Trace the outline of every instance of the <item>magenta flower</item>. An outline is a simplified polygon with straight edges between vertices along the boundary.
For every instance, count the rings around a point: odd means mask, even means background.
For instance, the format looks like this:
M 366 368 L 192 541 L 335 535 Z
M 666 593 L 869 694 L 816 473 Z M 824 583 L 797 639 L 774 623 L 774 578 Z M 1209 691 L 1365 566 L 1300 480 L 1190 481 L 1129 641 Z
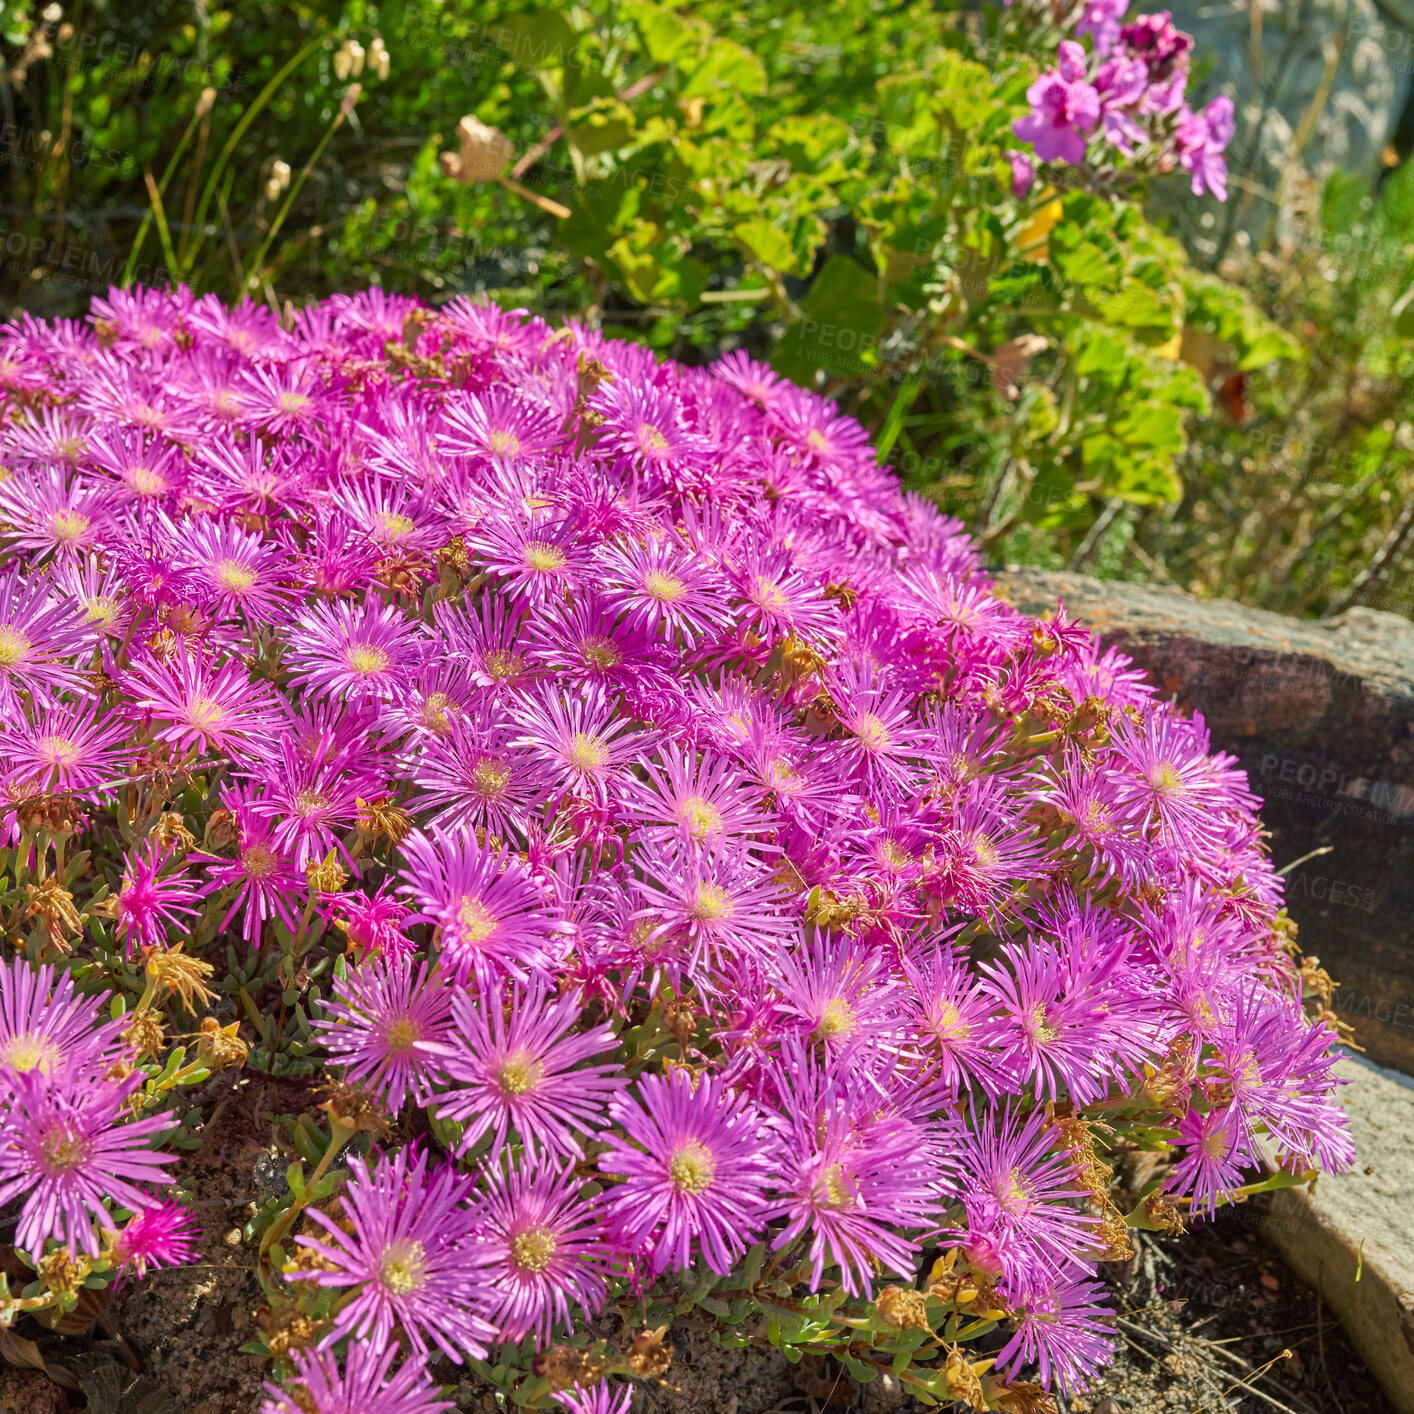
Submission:
M 112 1240 L 112 1257 L 120 1269 L 135 1268 L 140 1278 L 144 1277 L 149 1267 L 156 1269 L 189 1263 L 195 1259 L 201 1234 L 190 1211 L 173 1199 L 142 1209 L 125 1224 Z
M 1210 190 L 1221 202 L 1226 200 L 1227 165 L 1223 155 L 1235 132 L 1233 101 L 1224 94 L 1212 100 L 1198 115 L 1184 109 L 1176 132 L 1180 165 L 1192 176 L 1191 189 L 1196 197 Z
M 319 1210 L 309 1209 L 309 1216 L 327 1231 L 324 1239 L 300 1236 L 295 1241 L 322 1256 L 329 1269 L 291 1271 L 287 1278 L 313 1281 L 322 1286 L 356 1289 L 353 1298 L 339 1308 L 323 1348 L 348 1335 L 379 1353 L 389 1346 L 395 1329 L 400 1328 L 417 1355 L 427 1355 L 430 1341 L 457 1365 L 468 1355 L 480 1360 L 495 1332 L 482 1316 L 485 1259 L 476 1240 L 479 1224 L 475 1209 L 467 1204 L 471 1181 L 448 1165 L 429 1175 L 427 1153 L 412 1155 L 407 1148 L 380 1159 L 372 1170 L 358 1155 L 349 1160 L 350 1178 L 340 1197 L 348 1230 Z
M 116 914 L 118 934 L 125 939 L 127 955 L 165 942 L 167 926 L 184 927 L 183 916 L 192 916 L 198 911 L 190 906 L 199 896 L 186 875 L 184 865 L 164 877 L 162 872 L 170 855 L 154 837 L 142 848 L 129 852 L 117 897 Z
M 119 1055 L 122 1021 L 98 1022 L 100 999 L 76 994 L 71 976 L 46 964 L 36 969 L 21 956 L 0 964 L 0 1106 L 17 1076 L 33 1073 L 46 1078 L 66 1071 L 103 1070 Z
M 1013 130 L 1018 138 L 1033 145 L 1037 158 L 1042 161 L 1060 161 L 1076 164 L 1083 162 L 1086 148 L 1086 133 L 1093 129 L 1100 117 L 1100 100 L 1096 89 L 1085 79 L 1085 52 L 1072 42 L 1062 42 L 1060 67 L 1032 83 L 1026 93 L 1033 112 L 1013 123 Z
M 95 636 L 70 604 L 52 601 L 46 581 L 16 573 L 0 574 L 0 707 L 7 716 L 19 715 L 23 693 L 36 706 L 49 706 L 60 692 L 82 690 L 80 673 L 67 661 L 88 650 Z
M 404 890 L 420 907 L 420 917 L 436 926 L 443 964 L 458 986 L 464 986 L 470 977 L 491 981 L 507 975 L 524 981 L 531 971 L 550 971 L 555 956 L 551 948 L 558 928 L 521 864 L 511 856 L 478 846 L 474 836 L 457 836 L 438 831 L 429 836 L 413 835 L 403 842 L 403 850 L 410 867 L 404 870 Z
M 1017 149 L 1008 149 L 1006 155 L 1011 171 L 1011 189 L 1014 196 L 1019 199 L 1025 199 L 1034 184 L 1035 176 L 1034 164 L 1029 156 Z
M 1016 1331 L 997 1356 L 997 1367 L 1005 1370 L 1009 1379 L 1016 1379 L 1021 1368 L 1036 1365 L 1043 1385 L 1072 1393 L 1084 1388 L 1092 1375 L 1114 1357 L 1110 1339 L 1115 1329 L 1113 1314 L 1099 1303 L 1107 1290 L 1102 1282 L 1064 1277 L 1045 1291 L 1029 1294 L 1017 1321 Z
M 550 1002 L 543 981 L 536 979 L 527 989 L 511 984 L 509 1006 L 502 1005 L 499 987 L 478 996 L 461 992 L 451 1001 L 456 1033 L 441 1051 L 442 1066 L 451 1085 L 435 1099 L 437 1116 L 466 1125 L 459 1146 L 464 1154 L 489 1134 L 491 1155 L 494 1160 L 514 1132 L 530 1152 L 582 1157 L 581 1136 L 604 1126 L 606 1101 L 627 1082 L 616 1064 L 583 1062 L 618 1045 L 617 1037 L 606 1025 L 575 1032 L 580 1000 L 572 992 Z
M 337 1064 L 343 1066 L 349 1078 L 375 1091 L 394 1115 L 400 1111 L 409 1093 L 421 1107 L 429 1104 L 433 1081 L 440 1067 L 439 1054 L 450 1036 L 451 993 L 439 975 L 431 975 L 425 962 L 414 973 L 408 960 L 372 957 L 333 981 L 334 1000 L 323 1003 L 325 1015 L 311 1022 L 316 1036 Z
M 244 754 L 274 730 L 277 721 L 275 696 L 266 683 L 251 679 L 243 662 L 231 659 L 218 667 L 181 648 L 168 662 L 147 656 L 135 659 L 124 679 L 124 687 L 130 695 L 127 709 L 134 718 L 148 717 L 153 723 L 155 738 L 184 751 Z
M 388 697 L 399 687 L 418 663 L 421 649 L 418 631 L 397 608 L 374 600 L 357 607 L 343 600 L 333 604 L 316 604 L 301 613 L 288 637 L 292 687 L 307 686 L 324 695 Z
M 415 947 L 405 931 L 413 910 L 390 895 L 391 881 L 385 879 L 371 895 L 357 891 L 323 896 L 324 914 L 347 935 L 349 949 L 361 960 L 378 957 L 396 960 L 410 956 Z
M 209 878 L 200 891 L 203 896 L 233 888 L 234 893 L 219 926 L 226 930 L 238 912 L 242 915 L 242 937 L 255 948 L 259 946 L 264 923 L 276 918 L 292 931 L 298 927 L 298 909 L 307 885 L 304 876 L 296 870 L 293 859 L 274 842 L 272 824 L 248 794 L 228 785 L 223 792 L 223 801 L 237 830 L 236 855 L 233 860 L 202 854 L 193 858 L 208 865 Z
M 0 729 L 0 760 L 5 761 L 4 780 L 13 795 L 39 795 L 58 793 L 85 795 L 114 788 L 124 780 L 132 753 L 126 744 L 131 725 L 113 713 L 100 719 L 96 703 L 54 704 L 35 722 L 28 714 Z
M 615 1099 L 611 1115 L 625 1138 L 612 1131 L 606 1136 L 607 1150 L 597 1159 L 600 1170 L 626 1180 L 607 1196 L 607 1213 L 628 1251 L 645 1254 L 651 1275 L 690 1268 L 695 1243 L 708 1267 L 723 1277 L 763 1230 L 768 1188 L 775 1176 L 778 1142 L 762 1116 L 745 1096 L 725 1088 L 719 1077 L 704 1077 L 694 1086 L 688 1074 L 676 1070 L 665 1079 L 647 1074 L 636 1083 L 636 1099 Z
M 36 1261 L 48 1238 L 95 1257 L 101 1249 L 94 1227 L 110 1233 L 116 1227 L 104 1203 L 110 1201 L 139 1212 L 151 1205 L 152 1197 L 142 1186 L 164 1182 L 164 1168 L 177 1157 L 152 1151 L 149 1140 L 172 1126 L 168 1115 L 128 1119 L 127 1098 L 144 1083 L 140 1070 L 117 1082 L 100 1079 L 94 1071 L 70 1066 L 46 1073 L 40 1068 L 11 1075 L 11 1098 L 0 1133 L 0 1204 L 23 1198 L 15 1244 Z
M 608 1253 L 602 1221 L 593 1204 L 579 1196 L 583 1184 L 572 1161 L 559 1170 L 553 1161 L 526 1157 L 519 1166 L 491 1166 L 481 1212 L 483 1255 L 487 1263 L 487 1317 L 500 1329 L 500 1340 L 518 1342 L 533 1334 L 541 1345 L 549 1345 L 553 1325 L 570 1326 L 572 1307 L 578 1307 L 592 1320 L 606 1300 Z
M 445 1414 L 455 1408 L 454 1403 L 437 1398 L 438 1391 L 428 1378 L 423 1359 L 404 1358 L 390 1375 L 391 1365 L 401 1354 L 394 1344 L 381 1349 L 351 1341 L 346 1352 L 342 1371 L 334 1355 L 320 1350 L 294 1350 L 291 1355 L 295 1371 L 287 1383 L 297 1388 L 298 1395 L 269 1382 L 265 1386 L 267 1397 L 259 1414 Z

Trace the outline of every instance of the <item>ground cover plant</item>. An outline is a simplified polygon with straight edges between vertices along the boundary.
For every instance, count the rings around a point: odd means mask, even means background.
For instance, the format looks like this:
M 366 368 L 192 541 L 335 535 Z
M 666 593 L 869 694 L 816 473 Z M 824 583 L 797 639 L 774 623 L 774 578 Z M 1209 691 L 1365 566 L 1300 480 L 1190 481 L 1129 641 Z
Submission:
M 466 1364 L 519 1406 L 622 1410 L 670 1365 L 670 1323 L 691 1316 L 720 1342 L 830 1358 L 860 1382 L 887 1371 L 921 1402 L 1039 1411 L 1106 1361 L 1112 1329 L 1095 1264 L 1126 1253 L 1130 1228 L 1166 1229 L 1352 1158 L 1333 1080 L 1326 979 L 1295 951 L 1246 780 L 1205 734 L 1063 613 L 1033 621 L 995 596 L 961 527 L 898 486 L 856 421 L 740 353 L 691 369 L 591 329 L 467 300 L 437 310 L 372 289 L 290 315 L 177 290 L 112 291 L 85 321 L 7 327 L 0 627 L 7 954 L 0 966 L 0 1195 L 6 1227 L 5 1319 L 54 1325 L 119 1282 L 192 1256 L 194 1217 L 173 1179 L 204 1118 L 188 1097 L 221 1068 L 320 1081 L 321 1107 L 275 1118 L 298 1158 L 244 1231 L 264 1296 L 248 1357 L 269 1360 L 268 1412 L 445 1409 L 440 1376 Z M 1111 1200 L 1111 1162 L 1138 1147 L 1166 1151 L 1173 1164 L 1129 1212 Z

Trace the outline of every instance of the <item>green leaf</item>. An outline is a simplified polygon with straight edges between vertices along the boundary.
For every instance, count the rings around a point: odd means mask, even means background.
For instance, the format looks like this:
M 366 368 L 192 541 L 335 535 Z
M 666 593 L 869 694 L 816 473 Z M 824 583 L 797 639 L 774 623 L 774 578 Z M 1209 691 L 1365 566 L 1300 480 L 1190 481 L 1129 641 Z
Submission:
M 304 1167 L 301 1161 L 295 1160 L 287 1168 L 285 1177 L 287 1185 L 296 1199 L 302 1198 L 305 1190 Z
M 616 150 L 627 145 L 634 132 L 634 117 L 631 109 L 621 101 L 613 100 L 583 107 L 571 114 L 566 133 L 573 146 L 586 156 Z
M 691 75 L 681 94 L 682 98 L 719 96 L 724 93 L 737 95 L 743 98 L 758 97 L 766 91 L 767 79 L 765 67 L 755 55 L 734 41 L 715 39 L 702 62 L 682 66 Z
M 1058 248 L 1054 232 L 1051 244 L 1051 260 L 1058 272 L 1067 280 L 1076 284 L 1087 286 L 1099 285 L 1107 288 L 1114 287 L 1115 273 L 1104 251 L 1092 241 L 1082 240 L 1072 249 Z M 1058 226 L 1057 233 L 1063 228 Z
M 754 218 L 733 226 L 732 234 L 750 256 L 766 267 L 784 273 L 801 274 L 794 249 L 788 235 L 765 219 Z
M 647 55 L 655 63 L 661 64 L 673 62 L 694 51 L 710 29 L 703 23 L 691 20 L 657 5 L 642 3 L 631 6 L 630 12 L 642 38 Z
M 847 256 L 833 255 L 821 270 L 800 305 L 804 318 L 791 326 L 772 356 L 773 367 L 798 382 L 809 383 L 817 367 L 857 373 L 861 366 L 877 361 L 877 341 L 885 319 L 877 279 Z
M 496 41 L 515 63 L 527 69 L 542 69 L 561 64 L 574 49 L 577 35 L 562 12 L 554 9 L 543 9 L 500 19 L 491 31 Z

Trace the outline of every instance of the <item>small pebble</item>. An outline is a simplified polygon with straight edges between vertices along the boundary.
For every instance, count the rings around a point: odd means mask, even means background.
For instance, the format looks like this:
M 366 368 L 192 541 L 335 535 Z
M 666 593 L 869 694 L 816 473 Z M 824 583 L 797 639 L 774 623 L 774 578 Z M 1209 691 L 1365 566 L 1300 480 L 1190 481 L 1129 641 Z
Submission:
M 224 1235 L 223 1240 L 227 1246 L 235 1248 L 240 1245 L 242 1241 L 242 1236 L 240 1228 L 232 1228 Z
M 1280 1283 L 1277 1277 L 1269 1273 L 1263 1273 L 1260 1278 L 1261 1285 L 1271 1291 L 1278 1291 L 1280 1288 Z

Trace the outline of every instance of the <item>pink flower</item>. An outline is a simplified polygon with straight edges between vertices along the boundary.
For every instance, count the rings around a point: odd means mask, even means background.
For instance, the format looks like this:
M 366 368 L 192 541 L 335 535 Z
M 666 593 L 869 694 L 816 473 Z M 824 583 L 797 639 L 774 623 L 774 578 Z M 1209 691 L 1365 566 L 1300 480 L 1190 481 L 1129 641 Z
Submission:
M 1061 161 L 1078 165 L 1085 159 L 1086 135 L 1100 118 L 1100 99 L 1096 89 L 1082 78 L 1066 78 L 1065 72 L 1076 72 L 1072 64 L 1064 66 L 1038 79 L 1027 89 L 1027 97 L 1032 107 L 1031 113 L 1013 124 L 1013 130 L 1018 138 L 1033 145 L 1037 158 L 1042 161 Z
M 1235 132 L 1234 110 L 1232 100 L 1224 94 L 1213 99 L 1198 115 L 1183 109 L 1176 133 L 1180 164 L 1192 177 L 1191 189 L 1194 195 L 1202 195 L 1205 190 L 1210 191 L 1222 201 L 1226 200 L 1227 164 L 1223 155 Z

